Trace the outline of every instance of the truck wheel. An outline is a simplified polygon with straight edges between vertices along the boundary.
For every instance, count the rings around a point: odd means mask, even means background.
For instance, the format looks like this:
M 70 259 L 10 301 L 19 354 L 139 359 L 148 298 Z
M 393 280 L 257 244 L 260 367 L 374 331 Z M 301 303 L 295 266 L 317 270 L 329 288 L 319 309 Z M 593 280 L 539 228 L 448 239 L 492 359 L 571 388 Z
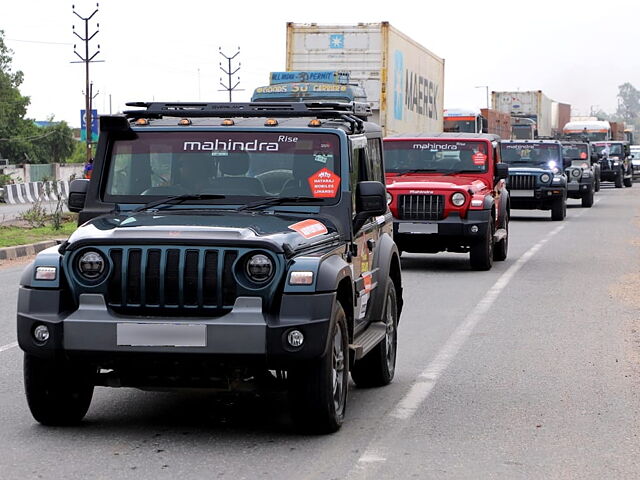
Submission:
M 581 201 L 581 206 L 587 208 L 593 207 L 592 206 L 594 202 L 594 190 L 592 187 L 587 193 L 582 196 Z
M 470 265 L 473 270 L 489 270 L 492 268 L 493 260 L 493 245 L 494 247 L 493 232 L 493 221 L 487 228 L 485 235 L 477 243 L 472 245 L 470 249 Z
M 621 169 L 617 174 L 615 180 L 615 188 L 622 188 L 623 186 L 623 173 Z
M 345 413 L 347 399 L 349 372 L 348 338 L 345 313 L 341 304 L 337 301 L 334 307 L 329 335 L 329 343 L 327 352 L 323 357 L 303 366 L 289 371 L 289 394 L 292 407 L 293 418 L 296 426 L 307 432 L 316 433 L 331 433 L 337 431 L 342 425 Z
M 632 176 L 627 177 L 629 178 L 624 178 L 623 182 L 625 187 L 632 187 L 633 183 L 633 179 Z
M 25 353 L 23 362 L 25 392 L 29 408 L 35 420 L 44 425 L 59 426 L 77 424 L 83 419 L 90 405 L 94 388 L 92 383 L 90 370 L 85 367 L 80 367 L 67 361 L 55 360 L 44 360 Z
M 502 227 L 506 230 L 507 234 L 504 239 L 498 242 L 494 246 L 493 259 L 496 261 L 502 261 L 506 260 L 508 251 L 509 227 L 509 214 L 507 213 Z
M 552 221 L 561 221 L 565 219 L 566 215 L 566 199 L 562 197 L 555 199 L 552 205 L 551 212 L 551 217 Z
M 363 358 L 357 361 L 353 366 L 351 372 L 351 376 L 358 387 L 375 387 L 387 385 L 391 382 L 394 376 L 396 359 L 397 345 L 397 329 L 398 317 L 396 293 L 395 287 L 390 277 L 387 282 L 387 289 L 383 320 L 386 326 L 386 334 L 384 339 Z

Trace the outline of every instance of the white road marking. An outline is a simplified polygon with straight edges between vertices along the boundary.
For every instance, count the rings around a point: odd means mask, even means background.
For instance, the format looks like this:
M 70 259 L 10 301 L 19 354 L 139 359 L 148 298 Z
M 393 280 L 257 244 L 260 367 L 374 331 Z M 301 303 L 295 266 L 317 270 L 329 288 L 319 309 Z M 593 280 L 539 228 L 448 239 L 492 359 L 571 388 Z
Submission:
M 2 346 L 0 346 L 0 352 L 3 352 L 11 349 L 18 346 L 18 342 L 12 342 L 12 343 Z
M 394 419 L 405 421 L 409 420 L 428 397 L 439 379 L 454 359 L 458 352 L 467 340 L 478 323 L 489 310 L 500 294 L 520 269 L 551 239 L 566 227 L 568 221 L 564 220 L 562 224 L 555 228 L 523 254 L 517 261 L 502 274 L 484 296 L 456 329 L 426 368 L 418 375 L 418 379 L 414 382 L 408 392 L 400 401 L 390 415 Z M 347 475 L 347 480 L 353 480 L 361 478 L 371 478 L 371 465 L 375 468 L 386 461 L 387 456 L 382 438 L 378 437 L 371 442 L 356 464 Z M 404 426 L 404 422 L 396 422 L 389 428 L 384 430 L 383 434 L 388 437 L 391 432 L 399 432 Z M 585 208 L 572 218 L 578 218 L 590 210 Z M 598 203 L 599 198 L 593 203 Z

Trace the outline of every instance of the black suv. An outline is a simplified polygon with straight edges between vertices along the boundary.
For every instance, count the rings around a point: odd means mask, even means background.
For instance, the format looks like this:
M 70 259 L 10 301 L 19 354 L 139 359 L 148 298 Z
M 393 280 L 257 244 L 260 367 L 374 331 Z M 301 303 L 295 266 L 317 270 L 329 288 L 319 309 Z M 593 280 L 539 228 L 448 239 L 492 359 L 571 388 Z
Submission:
M 592 143 L 592 147 L 599 160 L 601 171 L 601 180 L 608 181 L 614 182 L 615 188 L 632 187 L 633 183 L 633 169 L 629 143 L 625 141 L 600 141 Z
M 562 141 L 563 157 L 563 164 L 567 180 L 568 198 L 581 199 L 581 206 L 589 208 L 594 204 L 594 194 L 600 189 L 600 166 L 597 161 L 592 162 L 594 155 L 588 142 L 568 142 Z
M 562 145 L 557 140 L 514 140 L 510 141 L 502 141 L 500 146 L 501 160 L 509 165 L 509 173 L 507 184 L 512 209 L 530 209 L 551 210 L 551 219 L 555 221 L 562 221 L 566 216 L 567 178 L 563 169 Z
M 24 351 L 24 376 L 28 404 L 35 419 L 46 425 L 78 423 L 87 412 L 95 385 L 159 389 L 189 387 L 231 389 L 267 383 L 287 386 L 296 423 L 314 432 L 333 432 L 343 424 L 350 373 L 357 386 L 382 386 L 394 378 L 398 322 L 403 302 L 399 254 L 392 238 L 392 220 L 386 200 L 380 126 L 367 122 L 368 107 L 353 103 L 199 104 L 133 103 L 138 109 L 100 119 L 101 132 L 91 180 L 72 181 L 68 208 L 79 213 L 79 227 L 64 244 L 41 252 L 21 276 L 17 320 L 19 345 Z

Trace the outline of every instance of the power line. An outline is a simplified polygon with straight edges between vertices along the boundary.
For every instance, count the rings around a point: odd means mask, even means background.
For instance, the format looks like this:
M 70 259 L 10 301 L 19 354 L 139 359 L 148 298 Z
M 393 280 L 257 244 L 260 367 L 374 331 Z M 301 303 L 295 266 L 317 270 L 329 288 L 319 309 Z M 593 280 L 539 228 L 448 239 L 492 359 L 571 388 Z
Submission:
M 60 131 L 56 130 L 55 130 L 39 136 L 23 137 L 3 138 L 0 138 L 0 141 L 4 142 L 21 141 L 30 141 L 42 139 L 50 136 L 53 135 L 61 133 Z
M 43 44 L 56 45 L 66 45 L 64 46 L 72 45 L 72 43 L 62 42 L 41 41 L 37 40 L 16 39 L 10 38 L 6 38 L 5 40 L 18 42 L 29 43 Z

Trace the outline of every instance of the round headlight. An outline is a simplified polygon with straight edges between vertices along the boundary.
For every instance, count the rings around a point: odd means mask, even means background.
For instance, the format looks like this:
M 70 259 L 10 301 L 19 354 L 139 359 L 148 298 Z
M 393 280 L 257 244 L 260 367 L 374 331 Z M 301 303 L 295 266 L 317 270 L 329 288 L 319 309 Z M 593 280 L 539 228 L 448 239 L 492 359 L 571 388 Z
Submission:
M 540 181 L 543 183 L 547 183 L 549 182 L 551 178 L 549 174 L 545 173 L 540 176 Z
M 581 176 L 582 172 L 582 170 L 577 168 L 573 169 L 572 168 L 571 175 L 572 177 L 577 178 Z
M 93 251 L 87 251 L 80 256 L 77 263 L 78 271 L 82 277 L 88 280 L 96 280 L 102 275 L 105 270 L 106 262 L 103 256 L 99 252 Z
M 451 201 L 453 205 L 459 207 L 463 205 L 464 205 L 466 199 L 464 194 L 463 194 L 459 192 L 455 192 L 451 197 Z
M 274 264 L 271 258 L 264 254 L 255 254 L 246 260 L 246 274 L 250 280 L 256 283 L 262 283 L 266 282 L 272 278 L 274 271 Z
M 387 205 L 390 205 L 392 201 L 393 198 L 391 194 L 387 191 L 386 194 Z

